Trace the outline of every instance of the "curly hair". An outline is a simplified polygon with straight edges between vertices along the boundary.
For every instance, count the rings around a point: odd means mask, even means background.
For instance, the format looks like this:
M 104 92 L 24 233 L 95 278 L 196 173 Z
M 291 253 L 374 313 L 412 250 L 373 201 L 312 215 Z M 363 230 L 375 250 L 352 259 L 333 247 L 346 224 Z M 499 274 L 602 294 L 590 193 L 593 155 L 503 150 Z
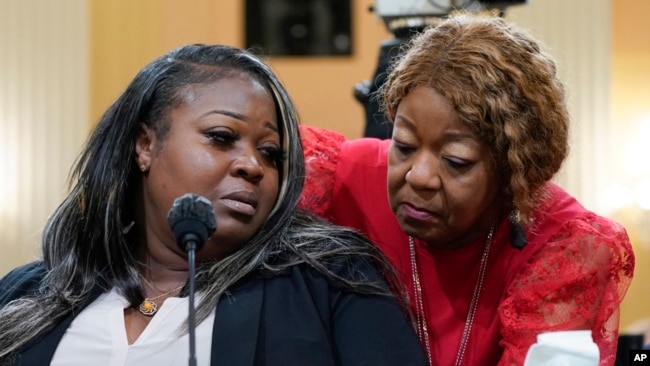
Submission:
M 460 120 L 474 130 L 491 153 L 503 194 L 519 217 L 519 224 L 531 224 L 533 209 L 544 195 L 544 184 L 557 173 L 568 153 L 569 116 L 563 82 L 558 78 L 555 61 L 542 50 L 540 43 L 524 30 L 492 14 L 458 12 L 436 25 L 425 30 L 411 39 L 399 57 L 391 66 L 387 82 L 381 90 L 382 105 L 389 119 L 393 122 L 399 102 L 415 87 L 423 86 L 430 87 L 449 100 Z

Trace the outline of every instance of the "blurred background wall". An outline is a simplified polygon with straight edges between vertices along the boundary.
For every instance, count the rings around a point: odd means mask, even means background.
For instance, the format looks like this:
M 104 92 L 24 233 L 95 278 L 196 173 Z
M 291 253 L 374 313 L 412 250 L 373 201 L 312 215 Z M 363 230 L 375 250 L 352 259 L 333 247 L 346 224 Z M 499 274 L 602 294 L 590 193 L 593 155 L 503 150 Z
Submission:
M 0 0 L 0 276 L 16 266 L 38 257 L 40 233 L 47 218 L 65 194 L 68 170 L 92 126 L 143 65 L 173 48 L 186 43 L 220 43 L 244 47 L 244 0 Z M 571 132 L 572 152 L 557 181 L 596 212 L 619 220 L 627 227 L 638 258 L 635 279 L 623 305 L 622 330 L 650 314 L 650 294 L 644 285 L 650 278 L 650 162 L 650 21 L 650 2 L 635 0 L 532 0 L 527 4 L 508 8 L 507 17 L 532 31 L 555 57 L 568 87 L 573 124 Z M 269 62 L 285 83 L 295 102 L 303 123 L 337 130 L 349 138 L 361 137 L 364 127 L 364 111 L 353 95 L 354 84 L 372 77 L 377 63 L 380 43 L 393 37 L 378 16 L 368 10 L 373 0 L 352 0 L 352 54 L 344 57 L 270 57 Z
M 85 0 L 54 1 L 40 0 L 0 0 L 0 274 L 3 275 L 11 268 L 37 257 L 40 233 L 48 215 L 52 212 L 66 192 L 68 170 L 89 130 L 90 85 L 89 81 L 90 51 L 89 2 Z

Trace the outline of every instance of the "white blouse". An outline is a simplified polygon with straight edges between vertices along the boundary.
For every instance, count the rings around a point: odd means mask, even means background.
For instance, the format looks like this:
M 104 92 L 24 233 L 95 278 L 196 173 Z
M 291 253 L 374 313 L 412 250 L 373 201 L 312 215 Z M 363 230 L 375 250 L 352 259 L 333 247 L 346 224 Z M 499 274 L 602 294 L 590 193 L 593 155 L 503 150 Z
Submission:
M 189 361 L 189 335 L 185 333 L 179 336 L 178 329 L 188 317 L 188 298 L 169 297 L 159 306 L 158 310 L 142 333 L 132 345 L 128 344 L 125 326 L 124 311 L 129 305 L 126 299 L 113 290 L 100 296 L 75 318 L 58 345 L 51 363 L 52 366 L 79 366 L 96 365 L 117 366 L 168 365 L 172 366 L 187 365 Z M 210 366 L 212 333 L 214 320 L 214 310 L 209 317 L 196 326 L 196 357 L 198 366 Z

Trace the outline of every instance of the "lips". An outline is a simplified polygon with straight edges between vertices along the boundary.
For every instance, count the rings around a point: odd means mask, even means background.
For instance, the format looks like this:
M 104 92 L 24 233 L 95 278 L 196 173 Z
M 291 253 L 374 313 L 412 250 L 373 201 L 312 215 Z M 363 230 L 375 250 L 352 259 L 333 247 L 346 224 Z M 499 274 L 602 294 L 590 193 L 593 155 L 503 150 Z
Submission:
M 238 192 L 233 192 L 226 195 L 221 198 L 220 201 L 223 205 L 236 212 L 244 215 L 251 216 L 255 214 L 258 203 L 257 196 L 251 192 L 247 191 L 236 191 Z
M 401 207 L 402 207 L 403 212 L 407 218 L 414 220 L 423 221 L 431 220 L 436 214 L 433 212 L 409 203 L 402 203 Z

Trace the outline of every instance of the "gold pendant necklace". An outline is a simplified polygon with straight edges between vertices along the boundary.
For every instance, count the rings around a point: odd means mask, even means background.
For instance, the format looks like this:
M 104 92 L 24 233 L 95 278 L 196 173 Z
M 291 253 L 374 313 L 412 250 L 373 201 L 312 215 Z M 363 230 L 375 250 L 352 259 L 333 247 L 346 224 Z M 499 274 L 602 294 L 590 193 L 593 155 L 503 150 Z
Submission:
M 147 316 L 152 316 L 156 313 L 158 309 L 158 305 L 153 301 L 156 300 L 171 293 L 181 290 L 185 286 L 183 285 L 177 288 L 176 288 L 157 296 L 153 298 L 146 298 L 139 306 L 139 311 L 143 314 Z
M 489 252 L 496 224 L 493 224 L 488 234 L 483 251 L 479 271 L 479 275 L 474 290 L 458 351 L 454 365 L 461 366 L 469 340 L 470 335 L 478 305 L 480 294 L 482 289 L 486 271 Z M 409 243 L 412 277 L 414 285 L 417 329 L 418 335 L 425 347 L 430 365 L 433 365 L 424 305 L 422 290 L 417 263 L 414 237 L 409 236 Z

